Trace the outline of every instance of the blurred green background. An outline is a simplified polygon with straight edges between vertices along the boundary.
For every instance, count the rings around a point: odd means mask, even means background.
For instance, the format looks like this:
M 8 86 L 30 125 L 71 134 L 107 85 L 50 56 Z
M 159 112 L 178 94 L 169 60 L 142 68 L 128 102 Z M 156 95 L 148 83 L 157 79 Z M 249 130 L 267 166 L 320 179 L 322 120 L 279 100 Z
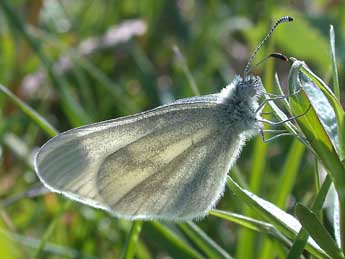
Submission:
M 6 86 L 18 97 L 37 111 L 59 131 L 94 122 L 140 112 L 177 99 L 194 95 L 193 85 L 197 86 L 201 94 L 215 93 L 231 82 L 236 74 L 242 74 L 249 56 L 268 30 L 273 21 L 284 15 L 295 17 L 294 23 L 281 25 L 260 52 L 256 61 L 273 52 L 280 52 L 304 61 L 327 82 L 331 79 L 328 32 L 330 23 L 335 26 L 337 59 L 339 67 L 340 86 L 343 82 L 343 66 L 345 62 L 345 3 L 341 1 L 228 1 L 214 0 L 210 1 L 98 0 L 0 0 L 0 83 Z M 50 137 L 15 106 L 9 98 L 0 93 L 0 258 L 120 258 L 131 223 L 113 218 L 106 213 L 74 202 L 65 210 L 66 198 L 53 194 L 43 194 L 32 166 L 32 158 L 35 152 Z M 277 204 L 289 212 L 296 201 L 309 201 L 314 190 L 313 159 L 291 136 L 265 143 L 258 137 L 248 142 L 232 173 L 236 179 L 253 192 Z M 231 255 L 237 258 L 284 258 L 284 248 L 265 235 L 246 230 L 233 223 L 211 216 L 195 222 L 209 237 Z M 208 258 L 174 223 L 144 223 L 137 248 L 136 258 L 187 258 L 178 248 L 178 241 Z M 276 72 L 285 87 L 290 64 L 271 60 L 256 68 L 255 74 L 260 75 L 267 90 L 274 93 L 273 77 Z M 250 210 L 227 190 L 216 208 L 251 215 Z M 286 170 L 289 181 L 285 189 L 282 175 Z M 167 229 L 176 235 L 177 241 L 164 234 Z M 267 255 L 261 248 L 271 246 Z

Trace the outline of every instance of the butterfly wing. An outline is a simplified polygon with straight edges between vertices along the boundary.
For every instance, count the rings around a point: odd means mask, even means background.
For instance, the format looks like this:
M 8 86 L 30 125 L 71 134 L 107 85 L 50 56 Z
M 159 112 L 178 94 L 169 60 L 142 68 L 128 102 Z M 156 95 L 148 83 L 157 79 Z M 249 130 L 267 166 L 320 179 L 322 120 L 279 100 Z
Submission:
M 48 141 L 40 150 L 35 159 L 36 170 L 41 180 L 50 189 L 86 204 L 106 210 L 117 216 L 132 219 L 151 219 L 155 218 L 173 220 L 190 219 L 203 216 L 213 207 L 223 191 L 227 173 L 231 165 L 238 155 L 242 142 L 241 137 L 231 134 L 231 126 L 226 123 L 229 115 L 225 113 L 225 109 L 217 101 L 216 95 L 190 98 L 143 113 L 118 119 L 93 124 L 67 131 Z

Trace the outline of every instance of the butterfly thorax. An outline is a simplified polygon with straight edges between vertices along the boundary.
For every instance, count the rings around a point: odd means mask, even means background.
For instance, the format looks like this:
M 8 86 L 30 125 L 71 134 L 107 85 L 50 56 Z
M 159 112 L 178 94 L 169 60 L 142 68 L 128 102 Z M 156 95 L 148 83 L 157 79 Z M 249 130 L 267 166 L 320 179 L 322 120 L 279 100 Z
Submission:
M 263 91 L 263 86 L 260 77 L 250 75 L 243 78 L 239 76 L 236 76 L 232 83 L 222 90 L 220 94 L 220 102 L 223 104 L 227 114 L 228 121 L 228 125 L 232 125 L 232 131 L 236 131 L 240 134 L 243 133 L 250 136 L 256 135 L 261 127 L 261 123 L 257 122 L 260 117 L 260 112 L 256 111 L 258 107 L 258 98 L 262 95 Z

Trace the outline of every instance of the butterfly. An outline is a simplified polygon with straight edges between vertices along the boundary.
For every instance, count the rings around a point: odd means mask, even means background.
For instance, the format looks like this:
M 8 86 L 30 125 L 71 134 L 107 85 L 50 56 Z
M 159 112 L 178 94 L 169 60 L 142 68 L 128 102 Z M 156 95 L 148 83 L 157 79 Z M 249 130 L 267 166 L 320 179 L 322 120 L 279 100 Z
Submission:
M 218 93 L 214 94 L 182 99 L 142 113 L 88 125 L 66 131 L 51 139 L 41 147 L 35 158 L 35 168 L 39 178 L 51 191 L 59 193 L 79 202 L 108 211 L 114 216 L 131 220 L 138 219 L 157 219 L 179 221 L 204 217 L 210 209 L 214 207 L 224 191 L 227 175 L 231 167 L 237 159 L 246 140 L 259 133 L 262 126 L 258 101 L 264 90 L 260 77 L 249 74 L 250 65 L 257 52 L 277 26 L 283 22 L 292 21 L 291 17 L 285 16 L 276 22 L 250 58 L 242 76 L 236 76 L 232 82 Z

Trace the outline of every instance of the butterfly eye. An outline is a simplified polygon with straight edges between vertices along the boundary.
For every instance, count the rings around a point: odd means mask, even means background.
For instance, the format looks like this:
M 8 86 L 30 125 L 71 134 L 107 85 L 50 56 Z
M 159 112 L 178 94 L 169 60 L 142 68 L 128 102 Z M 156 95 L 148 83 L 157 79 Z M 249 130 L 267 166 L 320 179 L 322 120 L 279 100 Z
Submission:
M 244 99 L 248 99 L 248 97 L 253 97 L 257 94 L 257 90 L 252 80 L 248 80 L 250 81 L 246 81 L 238 85 L 237 91 L 240 97 Z

